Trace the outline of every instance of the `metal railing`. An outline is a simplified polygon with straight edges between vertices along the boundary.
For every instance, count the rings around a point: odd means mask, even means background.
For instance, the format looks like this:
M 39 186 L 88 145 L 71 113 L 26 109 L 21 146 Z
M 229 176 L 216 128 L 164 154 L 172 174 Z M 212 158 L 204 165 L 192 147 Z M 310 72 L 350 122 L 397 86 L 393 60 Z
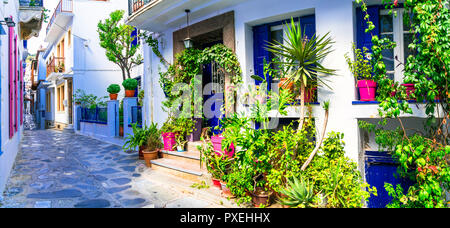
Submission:
M 63 57 L 51 57 L 49 64 L 47 66 L 47 78 L 51 73 L 60 72 L 65 72 L 65 58 Z
M 155 0 L 128 0 L 129 4 L 129 15 L 131 15 L 140 9 L 147 4 Z
M 60 0 L 60 1 L 55 9 L 53 14 L 49 21 L 46 31 L 46 33 L 47 35 L 49 31 L 55 20 L 57 15 L 62 12 L 69 12 L 69 13 L 73 12 L 73 0 Z
M 101 108 L 97 107 L 92 109 L 90 108 L 81 108 L 81 122 L 85 122 L 103 124 L 107 124 L 107 117 L 108 113 L 107 112 L 107 108 Z
M 131 123 L 137 123 L 138 128 L 139 127 L 142 127 L 142 107 L 140 106 L 134 106 L 132 107 L 131 108 Z
M 20 7 L 43 7 L 43 0 L 19 0 Z

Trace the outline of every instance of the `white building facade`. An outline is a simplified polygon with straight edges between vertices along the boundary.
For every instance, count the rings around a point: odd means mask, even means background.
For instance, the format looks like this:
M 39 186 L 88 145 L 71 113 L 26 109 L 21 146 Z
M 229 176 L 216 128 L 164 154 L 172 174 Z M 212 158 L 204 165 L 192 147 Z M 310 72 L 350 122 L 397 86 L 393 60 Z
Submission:
M 106 89 L 111 84 L 122 84 L 122 72 L 116 64 L 108 60 L 105 54 L 105 49 L 101 48 L 97 28 L 98 21 L 108 19 L 110 12 L 127 9 L 127 2 L 122 0 L 96 1 L 74 0 L 61 0 L 55 10 L 48 25 L 45 41 L 49 44 L 43 56 L 46 67 L 46 80 L 42 85 L 40 94 L 42 107 L 40 111 L 45 112 L 45 128 L 54 127 L 58 129 L 72 129 L 74 119 L 74 106 L 73 95 L 78 89 L 82 90 L 87 94 L 92 94 L 98 97 L 104 97 L 108 95 Z M 135 69 L 133 75 L 139 74 L 139 70 Z M 123 97 L 123 88 L 118 97 Z
M 238 58 L 243 72 L 244 88 L 255 83 L 251 76 L 255 74 L 260 75 L 261 57 L 271 58 L 263 51 L 263 42 L 283 39 L 283 23 L 292 18 L 302 25 L 306 32 L 322 36 L 329 32 L 334 43 L 332 47 L 333 51 L 325 58 L 323 65 L 327 68 L 335 69 L 338 75 L 327 77 L 329 88 L 319 86 L 317 90 L 317 100 L 311 104 L 317 129 L 321 129 L 324 121 L 324 111 L 321 104 L 330 100 L 329 116 L 327 132 L 331 131 L 344 133 L 345 149 L 347 156 L 356 161 L 363 176 L 368 172 L 367 156 L 369 152 L 378 151 L 378 146 L 374 141 L 374 135 L 369 135 L 358 128 L 358 120 L 364 120 L 375 123 L 379 120 L 377 102 L 360 102 L 355 80 L 344 57 L 346 53 L 352 55 L 352 42 L 359 47 L 370 47 L 361 14 L 361 10 L 354 0 L 283 0 L 274 2 L 270 0 L 214 0 L 194 1 L 170 0 L 153 0 L 149 1 L 129 0 L 129 15 L 127 23 L 140 29 L 152 32 L 157 35 L 161 53 L 168 62 L 173 62 L 175 54 L 183 50 L 183 39 L 187 38 L 187 23 L 185 10 L 190 9 L 190 37 L 194 42 L 194 47 L 198 48 L 207 45 L 203 39 L 208 38 L 208 42 L 224 44 L 235 52 Z M 402 69 L 396 68 L 398 63 L 393 61 L 396 55 L 402 63 L 408 55 L 408 31 L 404 30 L 402 16 L 396 17 L 387 14 L 380 0 L 365 1 L 369 4 L 369 13 L 376 26 L 378 35 L 391 37 L 399 44 L 392 51 L 392 59 L 386 62 L 388 72 L 398 81 L 402 81 Z M 162 108 L 162 102 L 166 99 L 159 82 L 159 71 L 167 71 L 148 45 L 144 45 L 144 90 L 146 95 L 144 101 L 143 113 L 144 123 L 156 122 L 160 127 L 166 121 L 167 115 Z M 405 124 L 420 128 L 425 118 L 424 104 L 418 103 L 412 106 L 413 114 L 402 115 Z M 288 115 L 281 117 L 276 113 L 272 113 L 271 117 L 279 117 L 280 124 L 299 119 L 300 107 L 293 105 L 288 108 Z M 238 102 L 237 111 L 249 113 L 249 108 Z M 398 126 L 393 120 L 388 126 L 394 128 Z M 272 81 L 272 87 L 277 86 L 277 81 Z M 402 9 L 398 8 L 398 13 L 402 14 Z
M 42 16 L 43 10 L 42 5 L 42 1 L 38 1 L 30 5 L 30 1 L 24 0 L 17 1 L 9 0 L 0 2 L 0 18 L 1 22 L 0 33 L 0 70 L 1 82 L 0 86 L 1 96 L 0 114 L 1 112 L 0 155 L 0 192 L 3 192 L 7 180 L 19 149 L 19 144 L 23 133 L 24 99 L 25 85 L 24 80 L 25 72 L 27 68 L 26 59 L 28 55 L 27 49 L 27 39 L 38 34 L 42 24 Z

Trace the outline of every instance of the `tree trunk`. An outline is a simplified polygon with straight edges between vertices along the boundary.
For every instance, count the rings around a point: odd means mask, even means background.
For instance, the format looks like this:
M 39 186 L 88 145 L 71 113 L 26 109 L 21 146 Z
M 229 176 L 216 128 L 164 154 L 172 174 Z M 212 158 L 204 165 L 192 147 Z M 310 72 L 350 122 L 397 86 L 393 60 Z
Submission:
M 316 146 L 315 148 L 301 168 L 302 171 L 304 171 L 310 163 L 320 148 L 322 144 L 324 139 L 327 126 L 329 110 L 325 110 L 325 114 L 323 130 L 320 141 L 319 142 Z
M 298 128 L 298 132 L 300 132 L 302 130 L 304 122 L 305 114 L 305 86 L 302 81 L 301 84 L 301 95 L 300 93 L 301 100 L 301 104 L 300 119 Z
M 122 72 L 123 81 L 127 80 L 126 79 L 125 71 L 124 68 L 121 68 Z

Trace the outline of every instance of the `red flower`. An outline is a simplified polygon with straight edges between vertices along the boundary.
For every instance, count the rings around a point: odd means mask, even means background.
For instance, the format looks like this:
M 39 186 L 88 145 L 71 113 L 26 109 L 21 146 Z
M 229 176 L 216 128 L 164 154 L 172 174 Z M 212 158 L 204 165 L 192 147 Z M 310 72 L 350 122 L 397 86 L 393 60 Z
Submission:
M 394 6 L 397 7 L 398 5 L 398 0 L 394 0 Z
M 436 167 L 437 166 L 429 166 L 429 170 L 430 168 L 436 175 L 438 172 L 438 171 Z
M 418 172 L 422 172 L 422 168 L 420 167 L 416 170 L 418 170 Z

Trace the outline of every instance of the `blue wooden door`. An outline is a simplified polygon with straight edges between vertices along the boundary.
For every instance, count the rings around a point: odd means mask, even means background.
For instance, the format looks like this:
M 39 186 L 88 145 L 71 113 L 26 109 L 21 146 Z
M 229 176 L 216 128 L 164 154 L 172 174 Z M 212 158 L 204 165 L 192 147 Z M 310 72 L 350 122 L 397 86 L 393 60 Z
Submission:
M 397 168 L 398 164 L 393 160 L 391 155 L 386 152 L 372 151 L 366 151 L 365 160 L 365 166 L 366 179 L 367 183 L 372 187 L 376 187 L 377 191 L 377 196 L 370 195 L 368 206 L 370 208 L 385 208 L 387 204 L 391 203 L 392 198 L 388 194 L 384 186 L 386 182 L 387 183 L 391 183 L 394 187 L 400 184 L 406 193 L 408 189 L 413 183 L 409 180 L 402 178 L 397 178 Z
M 217 79 L 218 77 L 217 72 L 214 72 L 216 67 L 214 63 L 210 63 L 203 66 L 203 77 L 206 83 L 217 83 L 217 85 L 212 87 L 211 93 L 204 96 L 204 101 L 213 103 L 204 107 L 209 110 L 205 110 L 203 111 L 208 112 L 215 115 L 213 117 L 207 118 L 207 123 L 211 130 L 214 135 L 220 134 L 222 131 L 219 129 L 215 129 L 218 125 L 220 128 L 220 121 L 225 115 L 221 112 L 221 108 L 224 102 L 223 99 L 223 92 L 224 84 L 220 83 Z M 217 86 L 222 87 L 217 89 Z

